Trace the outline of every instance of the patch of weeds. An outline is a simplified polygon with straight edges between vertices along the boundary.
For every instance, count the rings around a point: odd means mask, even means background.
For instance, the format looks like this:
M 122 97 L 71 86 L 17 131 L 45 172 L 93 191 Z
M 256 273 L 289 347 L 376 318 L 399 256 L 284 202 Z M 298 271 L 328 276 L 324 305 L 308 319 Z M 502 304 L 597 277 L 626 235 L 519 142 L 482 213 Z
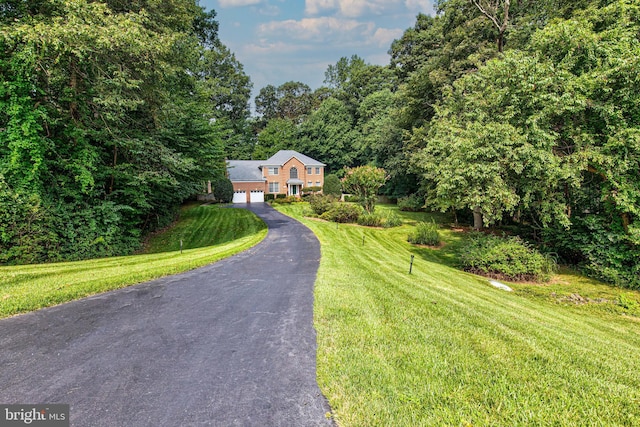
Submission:
M 640 315 L 640 303 L 635 299 L 633 294 L 629 293 L 621 293 L 618 297 L 617 304 L 626 310 L 629 314 Z

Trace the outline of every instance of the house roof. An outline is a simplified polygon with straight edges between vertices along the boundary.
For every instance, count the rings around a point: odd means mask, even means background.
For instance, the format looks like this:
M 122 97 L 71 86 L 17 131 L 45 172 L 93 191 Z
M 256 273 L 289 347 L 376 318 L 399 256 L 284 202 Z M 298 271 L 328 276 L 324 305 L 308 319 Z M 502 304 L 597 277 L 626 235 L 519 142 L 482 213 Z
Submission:
M 260 162 L 262 166 L 282 166 L 293 157 L 297 159 L 306 166 L 326 166 L 325 164 L 309 157 L 296 151 L 292 150 L 280 150 L 270 158 L 264 161 Z
M 241 182 L 264 182 L 265 179 L 260 168 L 263 162 L 264 161 L 244 160 L 229 160 L 227 163 L 227 168 L 230 181 Z

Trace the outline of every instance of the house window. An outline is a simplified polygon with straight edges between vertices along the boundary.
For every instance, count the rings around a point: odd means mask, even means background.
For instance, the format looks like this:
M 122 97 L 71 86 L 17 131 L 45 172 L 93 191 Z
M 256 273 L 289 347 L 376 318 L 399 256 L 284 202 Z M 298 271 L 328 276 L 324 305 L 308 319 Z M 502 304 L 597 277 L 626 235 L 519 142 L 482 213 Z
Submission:
M 321 186 L 321 185 L 320 181 L 316 181 L 316 186 Z
M 298 177 L 298 173 L 297 168 L 293 167 L 290 170 L 290 179 L 297 179 Z
M 269 185 L 269 193 L 278 193 L 279 191 L 279 183 L 277 182 L 270 182 Z
M 316 174 L 320 174 L 320 167 L 316 167 L 315 170 L 316 170 Z
M 268 167 L 268 174 L 271 175 L 278 175 L 279 173 L 279 168 L 277 167 Z
M 307 167 L 306 170 L 307 170 L 307 174 L 312 174 L 312 169 L 314 168 L 310 167 Z
M 311 187 L 313 185 L 312 182 L 313 181 L 308 181 L 307 186 L 307 187 Z

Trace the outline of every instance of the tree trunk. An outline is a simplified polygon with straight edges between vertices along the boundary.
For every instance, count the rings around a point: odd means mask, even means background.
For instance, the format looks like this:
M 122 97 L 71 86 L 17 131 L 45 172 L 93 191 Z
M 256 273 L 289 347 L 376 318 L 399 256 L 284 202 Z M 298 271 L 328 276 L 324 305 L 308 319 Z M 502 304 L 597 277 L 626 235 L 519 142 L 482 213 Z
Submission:
M 483 226 L 483 217 L 481 208 L 477 205 L 473 210 L 473 216 L 474 220 L 473 229 L 477 231 L 478 231 L 482 230 Z

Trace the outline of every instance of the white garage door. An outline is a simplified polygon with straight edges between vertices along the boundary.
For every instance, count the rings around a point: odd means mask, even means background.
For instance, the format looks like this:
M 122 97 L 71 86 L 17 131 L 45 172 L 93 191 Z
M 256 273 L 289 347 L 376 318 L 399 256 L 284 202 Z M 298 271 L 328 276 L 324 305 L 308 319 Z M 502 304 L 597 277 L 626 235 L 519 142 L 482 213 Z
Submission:
M 255 203 L 264 202 L 264 191 L 259 191 L 255 190 L 250 192 L 250 201 L 251 203 Z
M 233 199 L 233 203 L 246 203 L 247 201 L 246 192 L 244 191 L 235 191 L 234 194 Z

